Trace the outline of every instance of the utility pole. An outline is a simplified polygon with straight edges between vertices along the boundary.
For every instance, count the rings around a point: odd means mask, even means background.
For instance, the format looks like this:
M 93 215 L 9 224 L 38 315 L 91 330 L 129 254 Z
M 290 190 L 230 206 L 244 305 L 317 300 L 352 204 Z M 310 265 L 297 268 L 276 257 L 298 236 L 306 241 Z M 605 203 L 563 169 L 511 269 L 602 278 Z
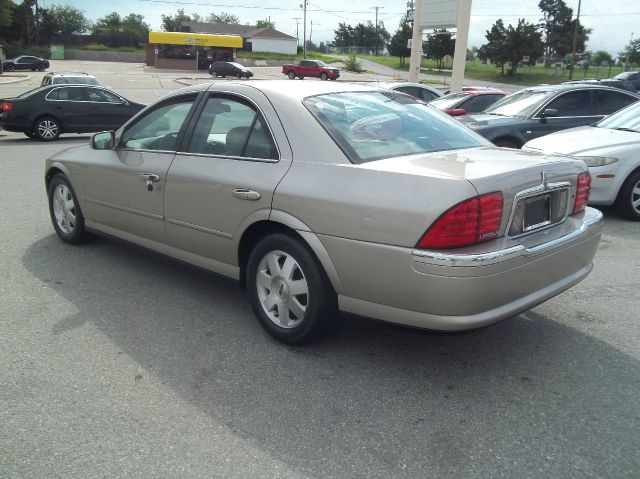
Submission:
M 293 17 L 292 20 L 293 18 L 296 22 L 296 32 L 297 46 L 299 46 L 299 28 L 298 30 L 299 24 L 299 20 L 302 18 L 300 17 Z
M 313 26 L 314 24 L 312 20 L 310 23 L 311 25 L 309 39 L 309 43 L 311 46 L 312 42 L 312 38 Z M 322 24 L 317 23 L 314 25 L 319 26 Z
M 308 0 L 303 0 L 303 2 L 300 6 L 303 11 L 303 58 L 306 59 L 306 17 Z
M 417 82 L 419 78 L 419 74 L 421 65 L 422 47 L 422 41 L 423 33 L 420 24 L 421 7 L 422 1 L 420 0 L 414 0 L 413 36 L 412 37 L 410 62 L 409 73 L 409 82 Z
M 371 9 L 375 9 L 376 14 L 375 19 L 375 35 L 376 33 L 375 42 L 375 56 L 378 56 L 378 42 L 379 38 L 378 31 L 378 10 L 385 7 L 376 6 L 374 7 L 370 7 Z
M 573 41 L 571 67 L 569 74 L 569 80 L 573 79 L 572 78 L 576 63 L 575 58 L 576 58 L 577 36 L 580 13 L 581 5 L 581 0 L 579 0 L 576 21 L 574 28 Z

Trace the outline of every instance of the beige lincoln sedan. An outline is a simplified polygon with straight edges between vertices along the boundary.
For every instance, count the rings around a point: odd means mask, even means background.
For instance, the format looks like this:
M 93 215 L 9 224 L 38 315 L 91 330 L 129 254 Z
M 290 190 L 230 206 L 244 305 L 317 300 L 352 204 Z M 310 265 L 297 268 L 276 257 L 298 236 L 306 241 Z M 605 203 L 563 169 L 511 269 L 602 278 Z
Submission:
M 578 283 L 589 274 L 602 230 L 602 213 L 587 206 L 591 179 L 583 161 L 496 147 L 447 115 L 406 94 L 371 87 L 335 82 L 239 81 L 194 86 L 171 93 L 143 110 L 117 131 L 94 134 L 89 145 L 68 149 L 47 160 L 45 178 L 53 227 L 62 241 L 78 245 L 95 232 L 116 237 L 239 281 L 247 290 L 254 311 L 264 330 L 285 343 L 298 344 L 312 340 L 335 325 L 340 311 L 432 330 L 463 330 L 485 326 L 529 309 Z

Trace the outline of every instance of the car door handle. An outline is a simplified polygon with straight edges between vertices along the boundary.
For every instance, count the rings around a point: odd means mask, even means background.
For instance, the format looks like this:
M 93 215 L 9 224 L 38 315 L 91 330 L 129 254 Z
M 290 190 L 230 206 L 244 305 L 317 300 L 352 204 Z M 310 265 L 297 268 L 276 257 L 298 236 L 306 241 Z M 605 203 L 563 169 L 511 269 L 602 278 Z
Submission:
M 256 191 L 245 188 L 237 188 L 232 191 L 233 196 L 237 198 L 246 200 L 255 201 L 260 199 L 262 195 Z
M 153 184 L 154 182 L 158 182 L 160 179 L 159 175 L 151 173 L 141 173 L 140 176 L 141 179 L 146 182 L 146 184 L 148 191 L 153 191 Z

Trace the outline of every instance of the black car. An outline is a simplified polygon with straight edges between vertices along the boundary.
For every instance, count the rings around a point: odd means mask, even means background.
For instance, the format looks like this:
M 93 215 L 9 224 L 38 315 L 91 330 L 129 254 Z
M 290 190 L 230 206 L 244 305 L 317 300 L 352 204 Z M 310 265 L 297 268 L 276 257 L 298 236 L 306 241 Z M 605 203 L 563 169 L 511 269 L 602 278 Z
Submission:
M 578 84 L 576 83 L 586 84 L 606 86 L 617 88 L 633 92 L 637 91 L 632 82 L 623 80 L 615 79 L 584 79 L 582 80 L 573 80 L 562 83 L 567 83 Z
M 253 77 L 254 74 L 252 70 L 238 63 L 233 62 L 221 61 L 217 61 L 209 66 L 209 73 L 214 77 L 219 77 L 234 76 L 238 78 L 248 78 Z
M 623 72 L 615 76 L 613 79 L 618 80 L 622 80 L 631 82 L 634 86 L 636 90 L 640 90 L 640 72 L 628 71 L 627 72 Z
M 16 132 L 23 132 L 29 137 L 45 141 L 54 141 L 63 133 L 83 133 L 117 129 L 145 106 L 132 102 L 103 87 L 84 85 L 52 85 L 35 89 L 25 93 L 16 98 L 0 99 L 0 129 Z
M 48 60 L 33 56 L 22 55 L 11 59 L 4 60 L 2 63 L 4 71 L 9 72 L 16 70 L 29 70 L 36 71 L 34 70 L 43 71 L 51 66 Z
M 576 84 L 561 84 L 559 85 L 543 85 L 524 89 L 503 98 L 485 110 L 482 114 L 461 116 L 459 120 L 498 146 L 519 148 L 529 140 L 560 130 L 594 123 L 606 116 L 640 99 L 640 95 L 615 88 L 594 85 Z

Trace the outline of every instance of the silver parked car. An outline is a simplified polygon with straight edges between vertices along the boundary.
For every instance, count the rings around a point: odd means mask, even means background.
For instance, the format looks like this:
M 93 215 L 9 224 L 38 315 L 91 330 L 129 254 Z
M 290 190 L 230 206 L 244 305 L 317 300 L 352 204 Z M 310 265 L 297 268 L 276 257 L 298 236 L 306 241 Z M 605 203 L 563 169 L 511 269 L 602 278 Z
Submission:
M 437 330 L 462 330 L 484 326 L 525 311 L 578 283 L 590 272 L 602 229 L 602 213 L 587 206 L 590 178 L 583 161 L 498 148 L 448 116 L 402 93 L 345 83 L 265 81 L 199 85 L 173 92 L 145 109 L 117 131 L 94 134 L 90 145 L 68 149 L 47 160 L 45 175 L 53 225 L 60 239 L 73 245 L 84 241 L 90 232 L 105 233 L 238 280 L 245 286 L 258 321 L 275 338 L 293 344 L 309 341 L 328 329 L 338 316 L 338 310 L 402 324 Z

